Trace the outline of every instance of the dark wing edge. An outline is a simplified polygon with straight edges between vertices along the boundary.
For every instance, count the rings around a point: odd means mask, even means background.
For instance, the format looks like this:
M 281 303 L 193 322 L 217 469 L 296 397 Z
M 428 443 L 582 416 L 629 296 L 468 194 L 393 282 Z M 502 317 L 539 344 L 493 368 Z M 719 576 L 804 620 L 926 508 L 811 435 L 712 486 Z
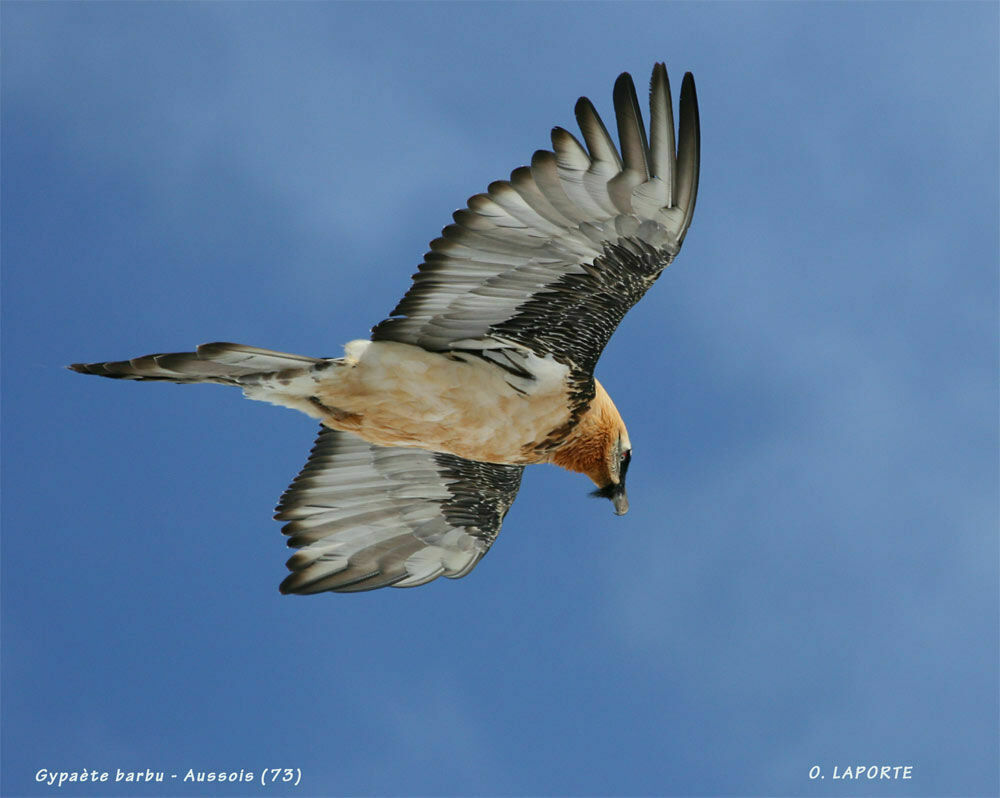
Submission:
M 305 466 L 281 497 L 274 518 L 287 522 L 281 531 L 289 536 L 288 545 L 300 549 L 286 562 L 291 574 L 280 584 L 281 593 L 356 592 L 389 586 L 413 588 L 443 575 L 454 579 L 468 574 L 490 548 L 519 489 L 523 467 L 483 463 L 425 450 L 377 446 L 349 433 L 323 428 L 320 432 Z
M 639 300 L 678 252 L 691 223 L 699 183 L 700 126 L 694 78 L 687 72 L 682 82 L 676 143 L 670 86 L 664 64 L 654 66 L 650 86 L 650 126 L 648 138 L 631 76 L 624 72 L 614 84 L 614 106 L 621 144 L 621 156 L 589 99 L 580 98 L 575 109 L 586 147 L 562 127 L 552 131 L 553 151 L 536 151 L 530 165 L 515 170 L 508 181 L 495 181 L 484 194 L 475 195 L 431 245 L 409 291 L 387 319 L 373 328 L 372 339 L 415 344 L 432 351 L 514 344 L 559 359 L 588 379 L 605 345 L 627 311 Z

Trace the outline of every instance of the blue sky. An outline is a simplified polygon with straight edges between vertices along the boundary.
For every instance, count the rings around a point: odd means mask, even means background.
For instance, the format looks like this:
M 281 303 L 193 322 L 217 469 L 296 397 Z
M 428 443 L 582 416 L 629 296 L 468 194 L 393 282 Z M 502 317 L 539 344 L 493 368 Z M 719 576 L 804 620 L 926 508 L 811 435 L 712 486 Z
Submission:
M 260 786 L 50 789 L 33 781 L 38 769 L 303 770 L 298 795 L 994 795 L 998 793 L 998 10 L 996 4 L 6 4 L 2 5 L 3 795 L 259 795 Z M 581 477 L 546 467 L 531 468 L 496 546 L 469 577 L 415 589 L 301 598 L 277 594 L 288 552 L 270 511 L 305 459 L 316 431 L 312 421 L 218 387 L 126 384 L 75 376 L 62 366 L 230 340 L 312 355 L 335 355 L 395 306 L 428 244 L 467 197 L 529 160 L 584 93 L 610 118 L 612 83 L 623 69 L 645 84 L 654 60 L 665 60 L 675 82 L 693 70 L 701 104 L 703 163 L 697 211 L 682 254 L 617 332 L 596 371 L 625 417 L 634 447 L 628 516 L 617 519 Z M 833 781 L 832 768 L 863 764 L 913 766 L 912 780 L 877 784 Z

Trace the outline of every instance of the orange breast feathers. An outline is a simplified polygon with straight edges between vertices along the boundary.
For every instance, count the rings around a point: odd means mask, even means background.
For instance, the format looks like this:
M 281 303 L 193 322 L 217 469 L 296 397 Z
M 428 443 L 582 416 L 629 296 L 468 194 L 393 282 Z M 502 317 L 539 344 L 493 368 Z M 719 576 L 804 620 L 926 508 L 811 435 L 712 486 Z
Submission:
M 565 469 L 585 474 L 599 487 L 606 485 L 611 481 L 611 459 L 616 441 L 620 438 L 625 448 L 630 449 L 627 430 L 620 414 L 603 386 L 595 380 L 595 397 L 566 442 L 552 453 L 551 462 Z

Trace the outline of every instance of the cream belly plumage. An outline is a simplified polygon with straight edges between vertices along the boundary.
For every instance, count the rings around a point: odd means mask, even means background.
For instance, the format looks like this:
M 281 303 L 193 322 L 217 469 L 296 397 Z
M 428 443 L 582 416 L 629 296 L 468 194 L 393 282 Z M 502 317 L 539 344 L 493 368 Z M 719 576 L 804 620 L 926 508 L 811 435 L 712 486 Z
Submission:
M 121 379 L 239 386 L 249 398 L 295 409 L 321 421 L 321 430 L 306 465 L 282 496 L 275 514 L 296 553 L 285 563 L 291 572 L 281 584 L 282 593 L 353 592 L 389 586 L 412 587 L 442 576 L 457 578 L 469 572 L 491 546 L 518 491 L 524 466 L 546 462 L 586 475 L 620 515 L 629 509 L 625 484 L 632 448 L 624 421 L 593 372 L 603 349 L 628 310 L 637 303 L 678 254 L 692 220 L 699 178 L 700 126 L 693 76 L 687 72 L 682 82 L 676 130 L 667 70 L 657 63 L 650 82 L 648 138 L 632 78 L 624 72 L 614 84 L 614 107 L 621 147 L 619 151 L 590 101 L 581 97 L 575 109 L 584 144 L 563 128 L 552 129 L 552 151 L 537 150 L 530 162 L 471 198 L 430 246 L 408 292 L 387 318 L 372 328 L 370 340 L 351 341 L 342 358 L 318 358 L 229 343 L 203 344 L 192 352 L 154 354 L 128 360 L 74 364 L 74 371 Z
M 529 351 L 498 347 L 492 352 L 511 370 L 504 370 L 493 360 L 468 351 L 430 352 L 409 344 L 355 340 L 345 346 L 345 357 L 327 360 L 309 368 L 267 375 L 243 386 L 246 397 L 300 410 L 332 429 L 353 433 L 375 445 L 425 448 L 483 462 L 522 465 L 549 462 L 552 431 L 566 427 L 571 417 L 567 367 L 550 357 L 541 358 Z

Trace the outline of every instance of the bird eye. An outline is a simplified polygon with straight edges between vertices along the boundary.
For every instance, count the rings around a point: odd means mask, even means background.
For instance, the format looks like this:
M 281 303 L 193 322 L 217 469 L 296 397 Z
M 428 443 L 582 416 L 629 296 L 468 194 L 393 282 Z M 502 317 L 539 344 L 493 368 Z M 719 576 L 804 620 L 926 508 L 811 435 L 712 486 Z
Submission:
M 620 458 L 621 463 L 629 462 L 631 454 L 630 450 L 626 450 L 621 453 Z

